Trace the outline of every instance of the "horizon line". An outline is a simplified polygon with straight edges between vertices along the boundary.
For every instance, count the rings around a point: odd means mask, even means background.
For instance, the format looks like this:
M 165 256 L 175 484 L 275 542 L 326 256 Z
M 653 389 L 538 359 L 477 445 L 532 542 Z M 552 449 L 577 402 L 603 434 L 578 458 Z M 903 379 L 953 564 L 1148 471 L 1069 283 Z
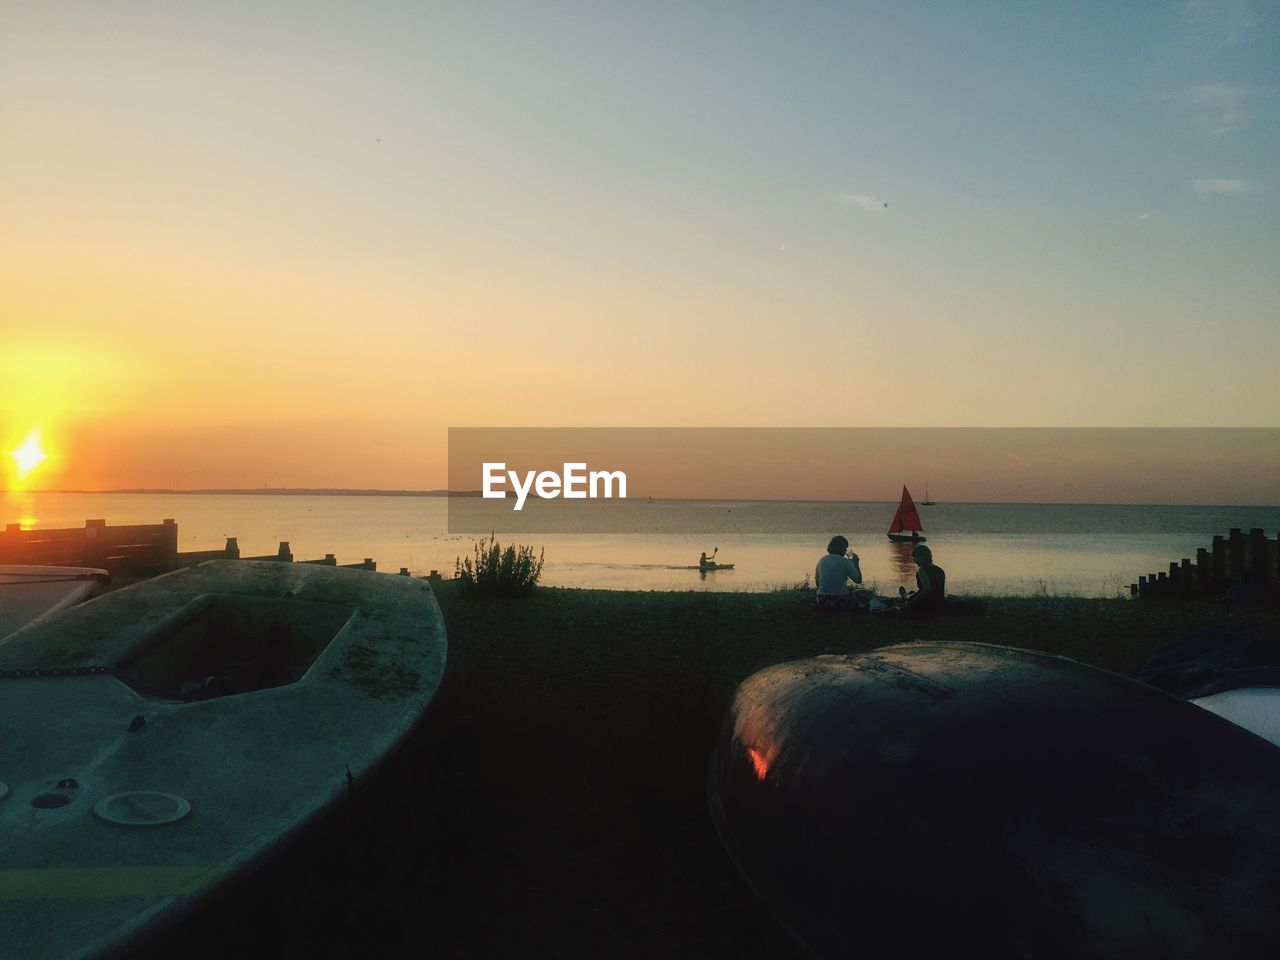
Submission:
M 77 489 L 45 489 L 22 491 L 9 491 L 9 493 L 106 495 L 113 494 L 158 495 L 187 495 L 368 496 L 481 498 L 481 490 L 418 489 L 272 487 L 252 488 L 113 488 L 97 490 Z M 1241 507 L 1260 508 L 1277 508 L 1280 503 L 1194 503 L 1091 501 L 972 500 L 953 500 L 949 501 L 933 501 L 930 506 L 957 505 L 1080 506 Z M 691 501 L 695 502 L 774 503 L 882 504 L 899 502 L 896 498 L 880 499 L 847 499 L 835 500 L 810 497 L 738 498 L 718 496 L 712 497 L 653 497 L 641 495 L 621 499 L 642 502 L 649 500 L 657 502 Z

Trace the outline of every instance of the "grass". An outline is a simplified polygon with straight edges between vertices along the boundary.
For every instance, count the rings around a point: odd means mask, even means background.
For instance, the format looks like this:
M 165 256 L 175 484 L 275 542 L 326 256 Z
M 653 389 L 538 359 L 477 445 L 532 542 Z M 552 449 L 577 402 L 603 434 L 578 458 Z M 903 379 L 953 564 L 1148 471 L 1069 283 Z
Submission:
M 184 957 L 224 957 L 229 949 L 305 957 L 342 949 L 360 956 L 376 943 L 380 957 L 420 956 L 427 930 L 432 957 L 678 957 L 796 960 L 801 954 L 764 912 L 725 858 L 706 812 L 706 762 L 737 684 L 764 665 L 820 654 L 857 652 L 915 639 L 965 640 L 1028 647 L 1127 673 L 1167 640 L 1203 626 L 1276 630 L 1275 611 L 1238 612 L 1222 605 L 1056 597 L 990 597 L 983 616 L 925 621 L 809 612 L 807 595 L 788 589 L 765 593 L 617 592 L 543 587 L 520 603 L 462 595 L 454 582 L 437 590 L 449 634 L 449 662 L 444 681 L 415 737 L 375 781 L 360 785 L 347 811 L 296 856 L 267 874 L 181 943 Z

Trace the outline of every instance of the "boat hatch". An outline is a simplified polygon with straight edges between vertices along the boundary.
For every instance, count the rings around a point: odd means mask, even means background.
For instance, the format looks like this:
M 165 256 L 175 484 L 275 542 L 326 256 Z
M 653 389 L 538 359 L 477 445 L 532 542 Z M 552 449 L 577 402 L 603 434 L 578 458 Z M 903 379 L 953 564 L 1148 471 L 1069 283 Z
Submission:
M 299 680 L 354 614 L 351 608 L 337 604 L 288 599 L 212 594 L 199 597 L 169 623 L 155 631 L 140 651 L 121 662 L 116 676 L 145 697 L 172 700 L 200 700 L 286 685 Z

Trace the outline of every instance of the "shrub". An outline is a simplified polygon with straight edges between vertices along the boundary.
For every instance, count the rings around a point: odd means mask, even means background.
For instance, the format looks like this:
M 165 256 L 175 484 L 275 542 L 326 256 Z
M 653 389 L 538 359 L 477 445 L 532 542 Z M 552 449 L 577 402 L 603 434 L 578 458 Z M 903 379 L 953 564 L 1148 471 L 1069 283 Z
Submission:
M 456 560 L 455 573 L 463 592 L 485 597 L 514 597 L 527 596 L 533 593 L 541 573 L 545 549 L 540 549 L 535 558 L 532 546 L 510 545 L 504 549 L 492 534 L 490 538 L 478 540 L 474 546 L 474 557 L 461 557 Z
M 812 590 L 809 575 L 806 573 L 803 581 L 782 582 L 771 585 L 766 592 L 781 593 L 807 591 Z M 747 592 L 756 592 L 748 590 Z

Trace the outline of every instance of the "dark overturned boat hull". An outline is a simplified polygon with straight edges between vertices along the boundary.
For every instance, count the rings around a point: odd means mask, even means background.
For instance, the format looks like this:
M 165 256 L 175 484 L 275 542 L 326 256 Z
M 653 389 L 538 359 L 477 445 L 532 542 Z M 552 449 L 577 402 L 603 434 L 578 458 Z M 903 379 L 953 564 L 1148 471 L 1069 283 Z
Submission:
M 748 678 L 740 687 L 709 769 L 711 815 L 729 855 L 757 893 L 814 957 L 917 956 L 968 945 L 985 957 L 1273 957 L 1280 938 L 1280 751 L 1267 742 L 1199 708 L 1131 680 L 1067 660 L 1009 648 L 972 644 L 914 643 L 858 656 L 828 656 L 770 667 Z

